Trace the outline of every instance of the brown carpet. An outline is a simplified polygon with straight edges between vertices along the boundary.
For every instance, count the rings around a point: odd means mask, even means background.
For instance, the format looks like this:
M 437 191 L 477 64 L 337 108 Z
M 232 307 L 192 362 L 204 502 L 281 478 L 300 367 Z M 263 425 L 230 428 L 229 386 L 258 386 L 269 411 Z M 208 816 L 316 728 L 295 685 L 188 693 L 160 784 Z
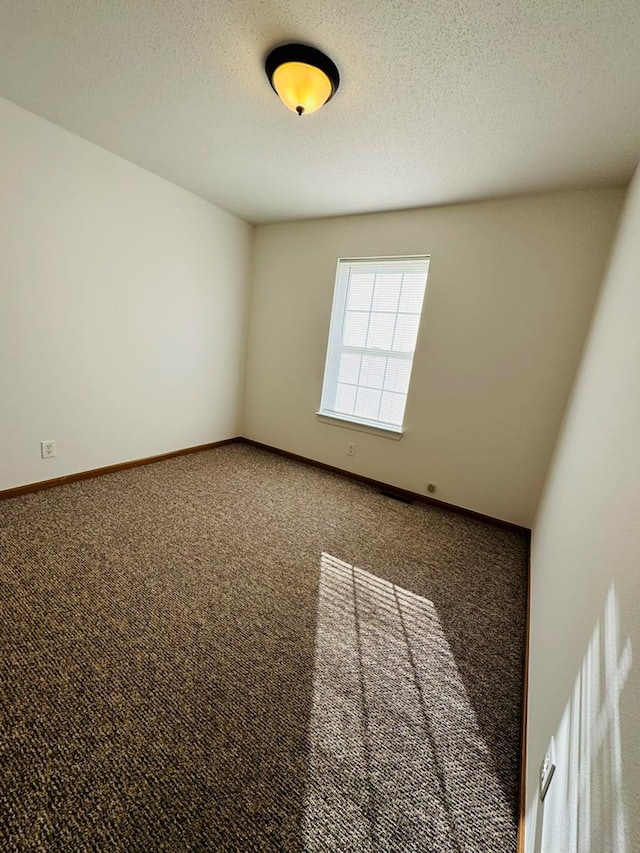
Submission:
M 527 545 L 525 537 L 441 510 L 396 502 L 363 485 L 244 445 L 232 445 L 0 503 L 1 737 L 0 849 L 8 851 L 340 851 L 444 851 L 502 853 L 514 850 L 519 766 Z

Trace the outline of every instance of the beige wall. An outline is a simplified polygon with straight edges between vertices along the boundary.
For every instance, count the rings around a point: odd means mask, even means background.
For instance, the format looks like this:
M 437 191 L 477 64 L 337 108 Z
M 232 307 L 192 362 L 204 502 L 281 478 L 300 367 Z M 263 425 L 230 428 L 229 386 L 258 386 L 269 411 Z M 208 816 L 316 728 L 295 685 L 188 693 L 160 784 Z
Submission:
M 590 319 L 623 199 L 623 189 L 556 194 L 437 208 L 261 226 L 256 231 L 243 435 L 259 441 L 424 494 L 429 481 L 437 484 L 436 498 L 523 525 L 530 525 Z M 399 442 L 317 421 L 337 258 L 425 253 L 433 256 L 407 409 L 404 436 Z M 347 441 L 356 441 L 356 457 L 346 457 Z
M 1 99 L 0 102 L 0 489 L 238 435 L 242 391 L 251 235 L 248 225 L 187 192 Z M 58 457 L 41 461 L 40 440 L 57 440 Z
M 527 853 L 630 853 L 640 850 L 640 673 L 640 264 L 640 171 L 630 190 L 612 257 L 533 530 L 527 796 Z M 558 771 L 542 808 L 537 796 L 537 771 L 551 737 L 555 739 Z

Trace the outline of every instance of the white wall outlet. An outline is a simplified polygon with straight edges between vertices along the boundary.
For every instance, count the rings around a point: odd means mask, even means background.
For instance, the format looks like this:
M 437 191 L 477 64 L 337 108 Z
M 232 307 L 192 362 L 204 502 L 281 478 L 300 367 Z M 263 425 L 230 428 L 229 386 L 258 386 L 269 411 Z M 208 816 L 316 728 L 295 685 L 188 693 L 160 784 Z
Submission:
M 540 768 L 540 801 L 544 800 L 556 769 L 555 748 L 554 739 L 552 738 L 548 749 Z
M 355 442 L 348 442 L 347 447 L 347 455 L 352 457 L 355 456 L 356 446 Z
M 55 440 L 50 440 L 46 441 L 41 441 L 41 456 L 43 459 L 55 457 L 56 455 L 56 444 Z

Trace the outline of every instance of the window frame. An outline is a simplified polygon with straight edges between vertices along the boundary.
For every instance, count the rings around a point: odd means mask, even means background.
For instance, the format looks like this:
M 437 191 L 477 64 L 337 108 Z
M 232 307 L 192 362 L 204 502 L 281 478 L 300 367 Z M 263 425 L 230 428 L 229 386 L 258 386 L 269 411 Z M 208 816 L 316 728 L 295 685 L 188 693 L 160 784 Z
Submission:
M 420 338 L 431 259 L 429 254 L 415 255 L 344 258 L 339 258 L 337 262 L 329 330 L 324 368 L 320 406 L 316 414 L 321 422 L 366 432 L 383 435 L 388 438 L 399 439 L 403 436 L 406 416 L 406 406 L 411 385 L 413 362 Z M 349 294 L 349 286 L 341 286 L 344 265 L 350 265 L 348 274 L 349 279 L 353 268 L 359 264 L 370 266 L 379 263 L 382 267 L 387 262 L 390 266 L 395 262 L 422 263 L 426 265 L 425 283 L 418 318 L 415 345 L 411 351 L 401 351 L 370 347 L 345 345 L 342 341 L 346 319 Z M 336 354 L 339 359 L 345 354 L 382 357 L 408 361 L 410 365 L 401 424 L 397 425 L 386 421 L 363 418 L 353 414 L 342 413 L 323 406 L 333 384 L 333 392 L 337 391 L 338 382 L 331 363 Z M 371 305 L 368 311 L 369 319 L 373 313 L 392 313 L 397 318 L 399 314 L 416 312 L 387 311 L 374 312 Z M 356 388 L 368 388 L 358 382 Z

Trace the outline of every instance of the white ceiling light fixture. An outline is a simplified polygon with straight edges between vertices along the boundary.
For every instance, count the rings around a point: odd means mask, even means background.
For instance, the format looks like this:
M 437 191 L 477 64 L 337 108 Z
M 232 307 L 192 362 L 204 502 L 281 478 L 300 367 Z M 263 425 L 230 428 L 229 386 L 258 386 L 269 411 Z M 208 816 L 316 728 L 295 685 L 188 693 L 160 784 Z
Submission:
M 340 78 L 338 70 L 334 62 L 318 49 L 303 44 L 287 44 L 275 48 L 269 54 L 265 63 L 265 70 L 271 86 L 288 108 L 300 116 L 315 112 L 332 98 L 339 86 Z

